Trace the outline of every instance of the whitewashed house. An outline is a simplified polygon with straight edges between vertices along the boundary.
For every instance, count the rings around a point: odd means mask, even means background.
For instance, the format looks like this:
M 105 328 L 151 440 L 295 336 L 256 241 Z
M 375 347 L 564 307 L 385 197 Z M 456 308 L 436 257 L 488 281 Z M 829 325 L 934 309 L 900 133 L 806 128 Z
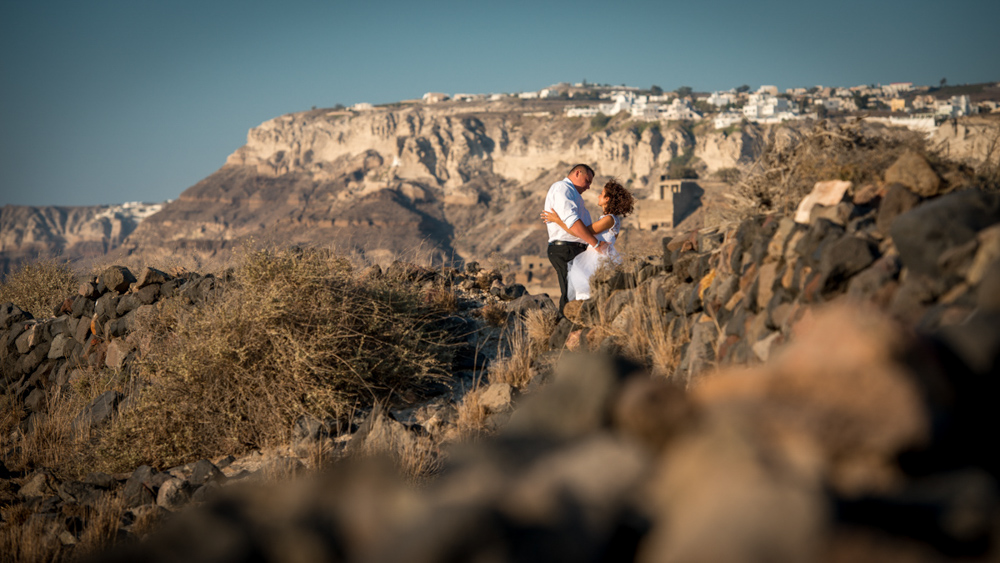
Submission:
M 700 120 L 703 116 L 693 108 L 688 100 L 680 98 L 675 98 L 670 104 L 664 105 L 659 107 L 659 118 L 667 120 Z
M 714 92 L 705 100 L 709 104 L 718 107 L 723 107 L 735 103 L 736 99 L 732 92 Z
M 722 129 L 741 122 L 745 119 L 744 113 L 729 111 L 731 112 L 724 112 L 719 114 L 714 118 L 713 122 L 715 129 Z
M 585 107 L 568 107 L 564 109 L 564 112 L 567 117 L 592 117 L 601 112 L 597 106 L 587 106 Z
M 443 93 L 428 92 L 423 95 L 422 99 L 425 103 L 430 104 L 439 103 L 450 99 L 447 94 Z

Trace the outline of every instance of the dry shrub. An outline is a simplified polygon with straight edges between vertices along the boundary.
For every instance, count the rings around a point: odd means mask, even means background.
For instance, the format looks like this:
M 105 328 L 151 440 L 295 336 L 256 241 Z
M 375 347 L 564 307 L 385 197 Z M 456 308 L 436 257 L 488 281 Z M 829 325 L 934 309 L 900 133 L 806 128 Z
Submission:
M 548 350 L 549 346 L 549 340 L 556 325 L 557 315 L 557 311 L 544 309 L 536 309 L 527 311 L 524 322 L 524 329 L 533 350 L 536 354 Z
M 74 392 L 64 393 L 58 391 L 48 397 L 47 413 L 35 415 L 33 430 L 22 437 L 18 431 L 16 447 L 9 450 L 12 454 L 5 462 L 16 467 L 30 465 L 45 467 L 58 467 L 67 474 L 78 475 L 85 472 L 89 455 L 89 444 L 86 437 L 74 429 L 73 421 L 86 405 L 89 400 L 84 396 Z M 15 405 L 11 405 L 15 419 L 24 414 Z M 12 436 L 5 433 L 4 442 Z M 8 449 L 9 445 L 4 443 L 4 450 Z
M 36 318 L 47 318 L 53 316 L 53 311 L 69 296 L 75 293 L 78 287 L 78 278 L 74 271 L 65 263 L 50 259 L 40 259 L 30 262 L 25 262 L 5 277 L 0 285 L 0 303 L 12 302 L 22 309 L 30 313 Z
M 445 335 L 433 328 L 436 312 L 423 301 L 416 287 L 388 280 L 356 280 L 346 260 L 321 252 L 296 249 L 278 252 L 258 251 L 244 255 L 230 282 L 195 308 L 162 301 L 159 319 L 137 329 L 137 337 L 146 351 L 137 364 L 137 375 L 148 382 L 134 407 L 124 413 L 101 442 L 100 453 L 123 469 L 143 463 L 166 465 L 282 443 L 296 417 L 307 413 L 319 419 L 344 417 L 354 405 L 420 391 L 425 384 L 444 376 L 451 357 Z
M 108 493 L 103 496 L 93 507 L 86 507 L 85 528 L 81 531 L 73 546 L 64 546 L 58 535 L 66 530 L 57 519 L 53 520 L 36 513 L 27 502 L 3 508 L 0 528 L 0 550 L 4 561 L 33 562 L 45 562 L 80 559 L 94 556 L 114 546 L 125 510 L 121 495 Z M 137 531 L 141 527 L 133 524 L 133 530 Z
M 86 429 L 74 428 L 74 420 L 93 399 L 111 389 L 123 390 L 120 374 L 108 369 L 78 368 L 84 371 L 82 377 L 77 378 L 72 386 L 52 387 L 46 397 L 46 407 L 43 412 L 33 415 L 32 431 L 25 434 L 18 429 L 19 422 L 24 416 L 23 404 L 13 393 L 3 396 L 4 415 L 0 418 L 0 452 L 4 452 L 3 462 L 11 467 L 57 467 L 64 476 L 79 477 L 95 469 L 95 459 L 90 436 Z
M 82 532 L 74 551 L 77 556 L 93 555 L 106 550 L 114 546 L 118 537 L 118 531 L 122 523 L 122 517 L 126 511 L 123 499 L 120 494 L 106 494 L 95 504 L 86 521 L 87 526 Z M 140 530 L 141 526 L 133 525 L 133 530 Z
M 469 391 L 464 395 L 462 400 L 457 406 L 457 418 L 456 422 L 459 433 L 461 437 L 480 437 L 486 433 L 486 420 L 489 414 L 481 399 L 482 395 L 485 391 L 487 387 L 478 387 Z
M 731 195 L 733 202 L 732 216 L 725 219 L 741 219 L 752 215 L 776 212 L 791 213 L 802 199 L 811 192 L 816 182 L 831 180 L 845 180 L 853 182 L 856 186 L 880 181 L 885 170 L 905 151 L 912 150 L 929 156 L 923 139 L 919 133 L 899 129 L 868 125 L 863 120 L 851 124 L 839 125 L 826 121 L 821 121 L 799 141 L 780 146 L 772 141 L 766 148 L 758 161 L 753 164 Z
M 501 327 L 506 325 L 508 315 L 506 309 L 503 304 L 495 302 L 484 305 L 479 311 L 479 312 L 482 317 L 490 326 Z
M 404 477 L 412 484 L 422 484 L 434 475 L 438 474 L 444 465 L 442 453 L 437 443 L 430 436 L 416 436 L 413 441 L 406 444 L 395 454 L 395 460 L 396 466 Z
M 687 338 L 677 339 L 671 334 L 670 325 L 665 324 L 655 297 L 647 285 L 638 289 L 636 299 L 622 314 L 630 315 L 626 324 L 630 328 L 623 334 L 615 334 L 616 338 L 621 342 L 623 355 L 630 359 L 648 367 L 653 374 L 667 376 L 674 373 L 681 360 L 681 350 Z M 688 330 L 681 333 L 687 337 Z
M 444 312 L 453 313 L 458 311 L 459 306 L 458 298 L 455 292 L 445 287 L 433 287 L 425 293 L 425 300 L 433 307 Z
M 36 561 L 41 562 L 75 560 L 94 556 L 114 546 L 125 510 L 125 504 L 120 494 L 107 493 L 91 507 L 86 507 L 85 527 L 80 533 L 72 547 L 64 546 L 57 535 L 65 530 L 60 522 L 36 513 L 27 502 L 3 508 L 0 526 L 0 550 L 4 561 Z M 133 531 L 138 531 L 141 527 L 133 524 Z
M 531 365 L 534 358 L 532 343 L 524 327 L 518 324 L 513 330 L 505 332 L 506 340 L 506 353 L 499 356 L 488 368 L 488 380 L 492 383 L 506 383 L 515 388 L 522 388 L 532 379 Z
M 0 551 L 5 561 L 14 561 L 28 563 L 45 563 L 62 559 L 66 550 L 57 537 L 59 525 L 41 515 L 36 515 L 26 504 L 22 503 L 9 507 L 5 507 L 2 511 L 3 520 L 0 524 Z

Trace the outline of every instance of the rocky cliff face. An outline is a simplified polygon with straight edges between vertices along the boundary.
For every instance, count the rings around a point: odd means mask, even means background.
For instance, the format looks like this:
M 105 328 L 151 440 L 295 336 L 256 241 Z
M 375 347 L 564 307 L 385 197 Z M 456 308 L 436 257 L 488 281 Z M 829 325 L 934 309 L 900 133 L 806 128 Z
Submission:
M 225 260 L 228 251 L 249 238 L 259 243 L 332 245 L 379 259 L 397 256 L 440 264 L 458 259 L 481 259 L 497 251 L 511 259 L 544 251 L 545 237 L 541 223 L 534 219 L 550 184 L 563 177 L 572 163 L 589 162 L 598 172 L 597 186 L 612 175 L 627 183 L 642 198 L 680 156 L 704 177 L 722 169 L 747 166 L 768 147 L 796 143 L 809 122 L 769 126 L 747 125 L 734 129 L 714 130 L 710 124 L 646 123 L 618 115 L 603 127 L 595 127 L 589 118 L 564 118 L 562 101 L 533 102 L 447 103 L 428 105 L 398 105 L 362 112 L 319 110 L 278 116 L 249 131 L 246 145 L 234 152 L 219 170 L 187 190 L 140 226 L 134 219 L 107 216 L 84 228 L 90 216 L 97 217 L 103 208 L 5 209 L 1 232 L 5 267 L 14 259 L 46 252 L 75 256 L 121 248 L 121 252 L 192 257 L 201 268 L 210 268 L 212 259 Z M 942 124 L 930 142 L 949 157 L 973 162 L 996 161 L 1000 155 L 996 120 L 981 119 Z M 586 194 L 591 209 L 596 209 L 596 189 Z
M 129 243 L 138 247 L 164 247 L 212 255 L 231 246 L 234 241 L 250 236 L 302 243 L 335 243 L 367 252 L 413 253 L 417 248 L 439 261 L 485 255 L 495 251 L 515 255 L 539 251 L 545 240 L 541 226 L 532 219 L 549 184 L 565 175 L 568 166 L 579 161 L 593 164 L 600 177 L 614 176 L 630 182 L 639 193 L 666 172 L 671 159 L 693 150 L 696 166 L 706 173 L 750 162 L 766 142 L 769 131 L 751 127 L 729 134 L 711 132 L 696 140 L 690 130 L 674 125 L 651 126 L 619 117 L 597 131 L 588 119 L 561 117 L 561 106 L 546 109 L 494 104 L 444 104 L 380 109 L 356 114 L 319 110 L 276 117 L 249 131 L 247 144 L 231 155 L 222 169 L 188 190 L 130 237 Z
M 161 210 L 164 204 L 125 203 L 127 204 L 80 207 L 57 207 L 3 206 L 0 210 L 0 275 L 5 274 L 22 260 L 55 255 L 70 260 L 102 255 L 119 246 L 135 229 L 143 219 Z

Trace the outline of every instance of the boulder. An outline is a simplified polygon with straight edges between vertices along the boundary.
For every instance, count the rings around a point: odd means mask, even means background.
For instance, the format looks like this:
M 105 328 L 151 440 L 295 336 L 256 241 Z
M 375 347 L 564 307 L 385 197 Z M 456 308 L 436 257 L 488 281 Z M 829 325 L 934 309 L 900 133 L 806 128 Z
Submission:
M 876 227 L 881 234 L 889 234 L 892 224 L 898 216 L 908 211 L 917 205 L 920 201 L 920 197 L 909 190 L 903 185 L 898 183 L 894 183 L 889 186 L 878 210 L 876 218 Z
M 78 289 L 78 294 L 83 297 L 88 298 L 94 298 L 97 294 L 97 283 L 88 281 L 81 284 Z
M 556 367 L 554 381 L 536 391 L 525 395 L 502 432 L 508 436 L 545 436 L 553 438 L 567 438 L 584 435 L 600 428 L 610 417 L 620 386 L 628 377 L 642 373 L 637 366 L 623 359 L 588 353 L 567 353 Z
M 127 480 L 122 491 L 122 499 L 126 508 L 131 508 L 147 504 L 155 503 L 157 498 L 157 492 L 155 488 L 154 479 L 160 472 L 147 465 L 143 465 L 136 469 Z
M 106 293 L 99 298 L 95 305 L 95 311 L 102 323 L 110 319 L 117 317 L 117 307 L 120 296 L 113 293 Z
M 795 222 L 802 224 L 809 224 L 812 212 L 814 206 L 819 205 L 830 207 L 835 206 L 843 200 L 844 196 L 853 184 L 849 181 L 831 180 L 816 183 L 811 193 L 802 200 L 797 208 L 794 218 Z
M 47 357 L 49 359 L 59 359 L 68 357 L 73 348 L 76 344 L 71 336 L 67 334 L 59 334 L 52 340 Z
M 123 338 L 114 338 L 109 342 L 105 358 L 105 365 L 114 370 L 121 370 L 125 365 L 126 358 L 131 351 L 131 347 Z M 115 323 L 120 322 L 120 320 L 110 321 Z
M 120 294 L 125 293 L 129 288 L 131 284 L 137 281 L 134 275 L 125 266 L 112 266 L 102 271 L 98 277 L 99 283 L 103 285 L 110 291 L 116 292 Z
M 88 318 L 94 314 L 96 302 L 89 297 L 85 297 L 81 296 L 74 301 L 72 312 L 72 316 L 76 318 Z
M 136 296 L 141 304 L 148 305 L 154 303 L 159 298 L 161 285 L 159 284 L 151 284 L 143 287 L 136 292 Z
M 849 235 L 846 235 L 829 244 L 823 250 L 819 266 L 822 287 L 824 292 L 831 292 L 837 290 L 848 281 L 851 277 L 865 269 L 875 261 L 877 249 L 873 243 L 867 240 Z
M 506 383 L 499 382 L 490 384 L 479 396 L 479 403 L 490 413 L 502 412 L 510 408 L 512 400 L 513 387 Z
M 893 164 L 885 171 L 884 179 L 887 184 L 896 183 L 904 185 L 914 193 L 922 197 L 931 197 L 939 194 L 942 183 L 940 178 L 922 155 L 912 151 L 907 151 Z
M 92 401 L 74 420 L 74 426 L 77 430 L 93 428 L 102 424 L 111 418 L 115 411 L 117 406 L 123 398 L 122 394 L 114 390 L 109 390 Z
M 45 410 L 46 402 L 46 395 L 45 391 L 39 388 L 33 388 L 24 402 L 25 408 L 30 412 L 41 412 Z
M 203 459 L 195 463 L 188 481 L 194 485 L 203 485 L 209 482 L 225 482 L 225 476 L 219 468 L 209 460 Z
M 974 257 L 966 275 L 967 281 L 971 284 L 975 285 L 981 282 L 990 268 L 1000 263 L 1000 224 L 985 228 L 977 234 L 977 249 Z
M 83 482 L 94 486 L 103 490 L 110 490 L 117 487 L 118 483 L 111 475 L 103 472 L 91 472 L 84 478 Z
M 23 498 L 27 499 L 52 496 L 57 494 L 58 481 L 50 474 L 47 471 L 39 470 L 30 475 L 19 489 L 18 494 Z
M 0 330 L 8 330 L 16 323 L 25 321 L 31 319 L 32 317 L 30 313 L 24 311 L 12 303 L 8 302 L 0 305 Z
M 121 317 L 132 311 L 143 304 L 138 295 L 133 293 L 122 296 L 119 300 L 115 310 L 117 316 Z
M 45 328 L 37 323 L 31 323 L 20 334 L 15 341 L 15 345 L 19 354 L 26 354 L 40 342 L 43 340 L 46 334 Z
M 58 488 L 58 493 L 64 502 L 71 503 L 75 503 L 94 507 L 98 505 L 104 497 L 106 489 L 92 483 L 75 481 L 65 481 Z
M 191 500 L 194 489 L 188 481 L 177 478 L 171 478 L 164 482 L 159 488 L 156 499 L 156 504 L 168 510 L 175 511 L 187 505 Z
M 145 267 L 136 281 L 136 289 L 141 289 L 153 284 L 159 285 L 174 278 L 171 275 L 151 267 Z
M 557 310 L 557 306 L 547 294 L 533 295 L 525 294 L 507 303 L 506 307 L 508 312 L 523 317 L 530 310 L 546 310 L 554 312 Z
M 975 239 L 979 231 L 1000 222 L 1000 193 L 993 193 L 976 190 L 967 190 L 949 194 L 922 204 L 896 218 L 890 230 L 894 242 L 904 265 L 915 272 L 936 277 L 956 274 L 942 270 L 939 261 L 946 252 Z

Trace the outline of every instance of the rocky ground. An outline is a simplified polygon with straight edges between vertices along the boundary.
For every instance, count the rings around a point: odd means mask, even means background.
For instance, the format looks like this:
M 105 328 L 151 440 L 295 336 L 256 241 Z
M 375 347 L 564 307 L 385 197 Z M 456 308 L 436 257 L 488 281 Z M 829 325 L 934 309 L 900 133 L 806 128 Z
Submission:
M 875 561 L 996 560 L 1000 555 L 1000 472 L 985 433 L 995 426 L 1000 344 L 1000 195 L 945 179 L 919 154 L 905 154 L 874 183 L 821 182 L 791 215 L 770 214 L 663 239 L 662 253 L 599 273 L 593 299 L 569 305 L 566 318 L 505 353 L 524 359 L 524 380 L 475 379 L 478 355 L 499 330 L 465 331 L 466 361 L 449 392 L 416 405 L 373 407 L 345 427 L 302 418 L 285 448 L 155 470 L 146 466 L 118 475 L 92 474 L 78 481 L 60 479 L 55 468 L 3 467 L 4 502 L 26 513 L 47 542 L 68 547 L 83 540 L 99 499 L 112 494 L 126 503 L 116 529 L 121 541 L 100 560 L 412 560 Z M 34 322 L 9 303 L 2 313 L 4 383 L 26 413 L 12 439 L 27 435 L 58 387 L 73 380 L 73 361 L 125 367 L 129 361 L 129 316 L 175 290 L 197 301 L 225 278 L 195 276 L 169 279 L 150 269 L 134 279 L 114 268 L 67 303 L 58 318 Z M 547 297 L 524 295 L 489 272 L 430 271 L 399 265 L 416 284 L 443 276 L 463 295 L 463 317 L 483 328 L 490 310 L 512 330 L 553 305 Z M 381 459 L 356 452 L 414 450 L 423 439 L 439 444 L 441 454 L 415 484 Z M 98 424 L 129 404 L 111 396 L 81 412 L 78 424 Z M 322 472 L 286 478 L 316 460 L 318 451 L 347 456 Z M 474 401 L 482 418 L 474 431 L 462 423 Z

